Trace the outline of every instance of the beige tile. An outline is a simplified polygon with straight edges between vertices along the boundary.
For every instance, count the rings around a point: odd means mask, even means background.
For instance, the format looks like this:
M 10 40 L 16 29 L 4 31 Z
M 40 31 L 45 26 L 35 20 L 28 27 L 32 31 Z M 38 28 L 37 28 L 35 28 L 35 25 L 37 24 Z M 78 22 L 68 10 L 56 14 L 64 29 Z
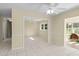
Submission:
M 11 41 L 0 41 L 0 55 L 3 56 L 72 56 L 79 55 L 79 50 L 69 47 L 70 46 L 64 47 L 62 45 L 62 47 L 54 45 L 51 44 L 51 45 L 46 42 L 47 41 L 42 41 L 42 38 L 38 37 L 34 37 L 35 40 L 31 40 L 27 38 L 25 40 L 25 44 L 24 49 L 21 49 L 11 50 Z

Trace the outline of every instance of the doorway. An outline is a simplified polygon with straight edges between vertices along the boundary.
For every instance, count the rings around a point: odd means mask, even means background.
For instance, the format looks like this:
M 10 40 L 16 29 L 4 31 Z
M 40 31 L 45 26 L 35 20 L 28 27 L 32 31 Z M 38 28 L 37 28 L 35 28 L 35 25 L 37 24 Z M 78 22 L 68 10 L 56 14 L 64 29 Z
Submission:
M 11 40 L 12 38 L 12 23 L 11 18 L 3 18 L 3 40 Z
M 7 38 L 12 38 L 12 22 L 8 20 L 7 23 L 7 35 L 6 33 Z

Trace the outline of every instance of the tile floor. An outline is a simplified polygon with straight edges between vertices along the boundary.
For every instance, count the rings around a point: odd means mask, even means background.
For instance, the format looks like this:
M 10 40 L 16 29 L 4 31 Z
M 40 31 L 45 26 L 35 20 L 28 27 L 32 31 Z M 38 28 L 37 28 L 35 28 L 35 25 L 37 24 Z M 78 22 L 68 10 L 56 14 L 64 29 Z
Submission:
M 0 56 L 79 56 L 79 50 L 77 49 L 72 48 L 67 46 L 68 47 L 61 47 L 53 45 L 51 45 L 44 41 L 42 41 L 42 39 L 38 37 L 34 37 L 34 40 L 32 40 L 28 38 L 25 39 L 25 45 L 24 49 L 11 50 L 11 41 L 10 40 L 6 41 L 0 41 Z

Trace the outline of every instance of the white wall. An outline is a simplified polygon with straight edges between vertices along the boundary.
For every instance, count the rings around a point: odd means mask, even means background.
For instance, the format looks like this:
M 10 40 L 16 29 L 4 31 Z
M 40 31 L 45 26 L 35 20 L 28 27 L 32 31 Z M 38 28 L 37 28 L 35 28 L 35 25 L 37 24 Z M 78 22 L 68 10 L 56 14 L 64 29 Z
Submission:
M 48 30 L 43 31 L 45 30 L 40 30 L 40 24 L 45 23 L 49 24 L 48 23 L 48 20 L 42 20 L 44 21 L 39 21 L 38 25 L 39 23 L 39 29 L 38 33 L 39 37 L 41 37 L 44 41 L 48 42 Z
M 48 41 L 56 45 L 63 45 L 64 41 L 64 33 L 63 35 L 64 31 L 64 27 L 63 29 L 64 25 L 64 19 L 62 20 L 56 16 L 55 18 L 55 16 L 48 22 L 50 23 L 50 27 L 48 28 L 50 28 L 49 32 L 51 33 L 48 35 L 52 37 L 49 39 L 52 39 Z
M 25 31 L 25 35 L 26 37 L 31 36 L 38 36 L 38 22 L 36 21 L 32 21 L 26 20 L 28 21 L 25 21 L 24 29 L 25 27 L 24 31 L 25 29 L 24 33 Z

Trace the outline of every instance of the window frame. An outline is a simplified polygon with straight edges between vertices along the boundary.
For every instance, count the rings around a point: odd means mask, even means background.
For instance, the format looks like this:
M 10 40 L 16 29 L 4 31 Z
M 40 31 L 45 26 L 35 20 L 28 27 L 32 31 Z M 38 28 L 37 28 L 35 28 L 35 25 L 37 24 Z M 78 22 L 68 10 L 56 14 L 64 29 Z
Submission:
M 49 30 L 48 29 L 48 24 L 46 23 L 41 23 L 40 26 L 40 30 L 45 31 Z M 45 29 L 46 26 L 44 25 L 47 24 L 47 29 Z M 43 28 L 42 30 L 42 26 L 43 24 Z

